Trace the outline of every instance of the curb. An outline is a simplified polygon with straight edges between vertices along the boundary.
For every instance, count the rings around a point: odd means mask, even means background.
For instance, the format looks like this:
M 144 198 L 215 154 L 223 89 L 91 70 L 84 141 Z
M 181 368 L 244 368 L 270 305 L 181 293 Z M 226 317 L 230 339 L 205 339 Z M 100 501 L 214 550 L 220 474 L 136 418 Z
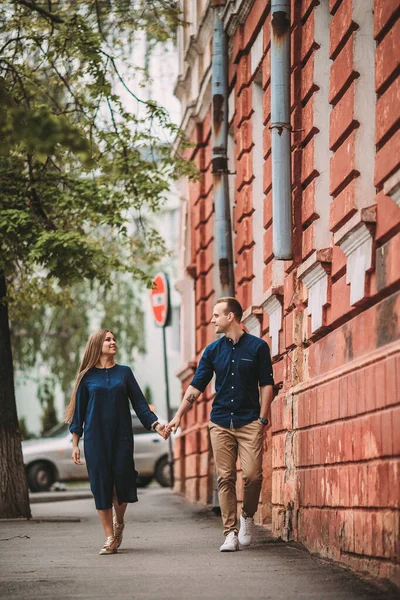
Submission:
M 88 491 L 74 492 L 45 492 L 29 493 L 29 501 L 31 504 L 44 503 L 65 501 L 76 500 L 88 499 L 93 498 L 92 492 L 89 489 Z

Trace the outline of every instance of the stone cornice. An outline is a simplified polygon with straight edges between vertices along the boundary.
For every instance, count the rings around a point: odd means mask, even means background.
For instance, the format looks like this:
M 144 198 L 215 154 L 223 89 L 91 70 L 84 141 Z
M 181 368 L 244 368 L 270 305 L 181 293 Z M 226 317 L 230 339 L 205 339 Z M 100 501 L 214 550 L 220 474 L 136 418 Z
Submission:
M 334 243 L 340 247 L 346 256 L 347 261 L 346 270 L 346 283 L 350 285 L 350 305 L 354 306 L 368 296 L 366 285 L 367 282 L 366 275 L 373 267 L 374 241 L 374 229 L 376 222 L 376 212 L 377 206 L 375 204 L 362 209 L 357 213 L 341 228 L 334 234 Z
M 198 96 L 195 102 L 188 104 L 183 115 L 180 128 L 183 131 L 188 135 L 192 132 L 188 130 L 188 126 L 191 119 L 195 122 L 201 122 L 205 115 L 201 113 L 208 111 L 211 103 L 211 65 L 207 70 L 201 84 Z
M 308 300 L 307 313 L 311 318 L 311 330 L 313 334 L 324 326 L 324 309 L 329 302 L 331 281 L 329 276 L 332 258 L 332 248 L 326 248 L 314 252 L 313 254 L 300 265 L 297 271 L 297 276 L 304 284 L 308 289 Z
M 279 333 L 282 329 L 283 325 L 282 321 L 283 311 L 283 295 L 279 293 L 273 292 L 265 298 L 262 304 L 263 309 L 269 315 L 269 335 L 271 339 L 271 356 L 275 356 L 279 355 Z
M 189 86 L 190 73 L 193 66 L 198 55 L 203 54 L 207 45 L 210 41 L 212 37 L 212 10 L 209 5 L 205 11 L 198 29 L 197 35 L 191 35 L 189 39 L 189 43 L 185 49 L 183 54 L 184 72 L 179 76 L 173 93 L 181 100 L 181 89 Z
M 255 0 L 227 0 L 224 11 L 223 19 L 224 23 L 224 27 L 227 32 L 229 38 L 233 37 L 237 29 L 240 24 L 244 23 L 253 5 Z
M 262 307 L 256 306 L 249 306 L 244 312 L 242 318 L 242 322 L 250 333 L 260 338 L 263 309 Z

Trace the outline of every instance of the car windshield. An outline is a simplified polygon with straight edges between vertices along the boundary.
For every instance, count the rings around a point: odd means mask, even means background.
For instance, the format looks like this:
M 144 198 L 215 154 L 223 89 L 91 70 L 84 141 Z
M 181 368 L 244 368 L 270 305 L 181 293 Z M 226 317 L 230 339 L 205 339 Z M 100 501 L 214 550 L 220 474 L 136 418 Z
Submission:
M 63 437 L 67 433 L 69 429 L 69 425 L 66 423 L 60 423 L 49 430 L 42 435 L 42 437 L 46 438 Z

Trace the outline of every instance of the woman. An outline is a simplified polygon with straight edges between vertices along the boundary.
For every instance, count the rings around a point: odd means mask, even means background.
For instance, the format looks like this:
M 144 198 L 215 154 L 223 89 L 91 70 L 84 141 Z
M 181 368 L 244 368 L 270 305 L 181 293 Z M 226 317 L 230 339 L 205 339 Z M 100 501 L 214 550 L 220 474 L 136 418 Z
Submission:
M 66 418 L 73 436 L 72 458 L 75 464 L 82 465 L 80 458 L 79 440 L 84 430 L 85 455 L 91 488 L 106 538 L 104 545 L 100 551 L 102 555 L 115 554 L 122 541 L 124 525 L 124 516 L 128 502 L 137 502 L 136 472 L 133 457 L 133 437 L 129 402 L 129 398 L 136 413 L 145 428 L 152 429 L 165 439 L 169 438 L 165 426 L 158 422 L 157 417 L 150 409 L 129 367 L 116 364 L 114 359 L 117 352 L 117 343 L 111 331 L 103 329 L 91 335 L 87 343 L 82 361 L 79 368 L 71 400 L 66 411 Z M 113 521 L 112 506 L 114 506 L 115 516 Z

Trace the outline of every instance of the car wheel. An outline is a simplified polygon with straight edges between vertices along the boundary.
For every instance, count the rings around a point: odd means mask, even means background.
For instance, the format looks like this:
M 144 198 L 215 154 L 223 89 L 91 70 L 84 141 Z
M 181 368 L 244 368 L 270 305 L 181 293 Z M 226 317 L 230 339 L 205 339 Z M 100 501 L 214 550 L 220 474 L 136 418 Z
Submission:
M 163 487 L 171 487 L 171 475 L 170 470 L 169 459 L 167 455 L 164 455 L 158 462 L 155 468 L 155 477 L 158 483 Z
M 55 480 L 53 469 L 50 465 L 43 462 L 39 462 L 34 464 L 28 468 L 28 473 L 27 473 L 29 489 L 33 492 L 37 492 L 48 491 L 54 482 Z
M 153 478 L 150 476 L 142 476 L 138 475 L 136 481 L 137 487 L 141 488 L 146 487 L 150 484 Z

